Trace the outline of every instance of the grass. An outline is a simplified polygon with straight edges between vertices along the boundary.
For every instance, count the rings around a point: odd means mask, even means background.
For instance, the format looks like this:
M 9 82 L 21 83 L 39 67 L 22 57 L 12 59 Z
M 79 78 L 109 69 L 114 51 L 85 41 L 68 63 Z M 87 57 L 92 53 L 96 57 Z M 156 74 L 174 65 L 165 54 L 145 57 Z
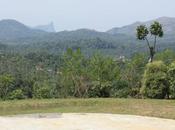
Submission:
M 175 100 L 159 100 L 137 99 L 116 99 L 112 98 L 106 99 L 103 98 L 99 99 L 58 99 L 36 100 L 28 100 L 6 101 L 0 101 L 0 114 L 1 116 L 18 114 L 41 113 L 105 113 L 124 114 L 135 115 L 148 116 L 164 118 L 175 119 Z

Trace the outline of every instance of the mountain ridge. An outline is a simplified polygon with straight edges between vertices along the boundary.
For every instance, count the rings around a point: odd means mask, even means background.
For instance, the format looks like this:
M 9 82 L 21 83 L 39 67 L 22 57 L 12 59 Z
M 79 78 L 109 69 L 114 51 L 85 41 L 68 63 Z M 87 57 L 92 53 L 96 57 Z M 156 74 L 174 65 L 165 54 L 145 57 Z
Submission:
M 147 49 L 145 44 L 136 39 L 135 32 L 137 26 L 141 24 L 148 24 L 152 23 L 150 21 L 144 22 L 136 22 L 132 24 L 117 28 L 117 34 L 114 29 L 114 35 L 109 32 L 100 32 L 95 30 L 89 29 L 79 29 L 70 31 L 52 32 L 48 32 L 36 29 L 31 28 L 17 21 L 9 20 L 0 21 L 0 43 L 5 44 L 12 44 L 17 45 L 17 52 L 22 50 L 24 54 L 29 50 L 36 52 L 41 51 L 47 51 L 50 53 L 60 53 L 64 52 L 68 48 L 76 49 L 79 48 L 84 52 L 89 55 L 99 51 L 106 55 L 130 56 L 136 53 L 141 52 L 146 52 Z M 175 20 L 164 17 L 165 18 L 158 19 L 163 22 L 163 27 L 166 27 L 164 31 L 166 36 L 158 40 L 158 44 L 157 49 L 162 50 L 170 48 L 175 50 L 175 39 L 174 35 L 175 27 L 174 29 L 175 23 L 174 25 Z M 12 50 L 14 51 L 14 46 L 12 46 Z
M 136 32 L 136 27 L 142 24 L 148 26 L 155 21 L 157 21 L 161 23 L 163 27 L 165 34 L 175 34 L 175 18 L 173 17 L 167 17 L 163 16 L 165 17 L 160 17 L 155 19 L 143 22 L 139 21 L 136 22 L 131 24 L 120 27 L 115 27 L 107 31 L 106 32 L 110 34 L 114 34 L 113 35 L 120 33 L 121 34 L 125 34 L 129 35 L 134 36 Z
M 0 23 L 0 40 L 7 40 L 20 39 L 32 37 L 38 37 L 45 34 L 45 32 L 40 30 L 35 29 L 35 30 L 30 28 L 30 27 L 27 26 L 22 23 L 17 21 L 18 20 L 8 19 L 3 19 L 5 20 L 1 20 Z
M 0 39 L 3 37 L 1 36 L 3 33 L 7 35 L 8 33 L 8 32 L 12 34 L 13 33 L 32 33 L 36 34 L 37 33 L 45 33 L 45 34 L 50 32 L 55 34 L 60 33 L 71 32 L 69 33 L 75 32 L 79 33 L 80 31 L 84 32 L 86 31 L 87 33 L 92 32 L 92 33 L 96 32 L 103 33 L 99 31 L 94 30 L 90 29 L 86 29 L 84 28 L 75 30 L 67 31 L 56 32 L 54 28 L 53 22 L 47 25 L 40 25 L 33 28 L 31 28 L 22 23 L 17 21 L 18 20 L 9 19 L 5 19 L 0 21 Z M 104 33 L 113 34 L 111 35 L 119 34 L 123 34 L 127 35 L 134 36 L 135 32 L 137 26 L 141 24 L 148 25 L 149 25 L 154 21 L 158 21 L 162 24 L 165 31 L 165 33 L 169 34 L 173 33 L 174 35 L 175 31 L 175 18 L 171 17 L 167 17 L 163 16 L 165 17 L 160 17 L 156 19 L 147 21 L 145 22 L 138 21 L 131 24 L 126 25 L 121 27 L 115 27 L 105 32 L 103 32 Z M 30 34 L 31 36 L 33 35 L 31 34 Z M 22 32 L 23 31 L 25 32 Z
M 136 31 L 136 27 L 141 24 L 144 24 L 149 25 L 154 21 L 160 21 L 163 26 L 163 27 L 165 34 L 164 38 L 161 39 L 161 42 L 164 43 L 168 41 L 169 42 L 174 42 L 175 40 L 174 36 L 175 32 L 175 18 L 167 17 L 161 17 L 154 20 L 143 22 L 138 21 L 132 24 L 127 25 L 122 27 L 113 28 L 106 32 L 100 32 L 95 30 L 89 29 L 85 29 L 85 28 L 69 31 L 51 32 L 47 32 L 39 29 L 33 28 L 31 28 L 15 20 L 8 19 L 0 21 L 0 41 L 8 41 L 16 43 L 22 43 L 41 42 L 50 41 L 54 42 L 63 41 L 69 41 L 94 39 L 99 38 L 103 40 L 112 42 L 117 43 L 124 43 L 129 44 L 138 42 L 136 39 L 135 35 Z

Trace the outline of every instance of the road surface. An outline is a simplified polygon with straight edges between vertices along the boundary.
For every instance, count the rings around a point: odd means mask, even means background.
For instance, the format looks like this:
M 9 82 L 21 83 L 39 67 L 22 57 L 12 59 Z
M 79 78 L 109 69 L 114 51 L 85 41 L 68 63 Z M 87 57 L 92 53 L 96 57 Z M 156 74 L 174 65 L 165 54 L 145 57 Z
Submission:
M 145 117 L 129 115 L 104 114 L 58 114 L 54 113 L 52 114 L 39 114 L 25 115 L 21 115 L 10 117 L 0 117 L 0 130 L 175 130 L 175 120 L 162 119 L 158 118 Z

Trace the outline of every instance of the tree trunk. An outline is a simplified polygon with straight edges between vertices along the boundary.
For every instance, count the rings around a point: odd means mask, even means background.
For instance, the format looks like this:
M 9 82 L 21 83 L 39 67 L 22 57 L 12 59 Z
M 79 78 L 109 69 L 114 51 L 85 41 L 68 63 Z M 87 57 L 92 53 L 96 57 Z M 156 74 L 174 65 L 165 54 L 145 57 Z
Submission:
M 150 47 L 150 54 L 149 63 L 153 62 L 154 54 L 155 56 L 155 51 L 154 47 Z
M 152 55 L 151 54 L 148 62 L 150 63 L 154 61 L 153 60 L 154 56 Z

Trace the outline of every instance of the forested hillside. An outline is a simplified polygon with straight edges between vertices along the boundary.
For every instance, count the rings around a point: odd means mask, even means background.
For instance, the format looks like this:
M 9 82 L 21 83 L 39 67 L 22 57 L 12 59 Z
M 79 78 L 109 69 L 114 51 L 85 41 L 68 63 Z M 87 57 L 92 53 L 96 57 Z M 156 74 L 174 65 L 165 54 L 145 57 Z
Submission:
M 100 32 L 93 30 L 85 29 L 81 29 L 73 31 L 65 31 L 53 33 L 49 33 L 41 30 L 33 29 L 21 23 L 14 20 L 2 20 L 0 23 L 0 40 L 1 44 L 9 45 L 10 51 L 19 52 L 25 53 L 33 51 L 33 52 L 40 51 L 46 51 L 52 54 L 54 53 L 57 54 L 63 53 L 66 49 L 70 48 L 74 49 L 81 48 L 82 52 L 83 52 L 87 55 L 91 55 L 97 51 L 107 55 L 118 57 L 123 56 L 129 57 L 134 54 L 138 52 L 146 52 L 145 44 L 138 41 L 135 36 L 135 29 L 137 25 L 142 24 L 141 22 L 137 22 L 137 23 L 120 28 L 115 29 L 105 32 Z M 165 31 L 164 37 L 158 42 L 157 51 L 161 51 L 168 48 L 175 49 L 174 41 L 175 41 L 174 35 L 175 33 L 173 28 L 175 22 L 174 18 L 163 17 L 158 19 L 162 24 Z M 147 25 L 153 22 L 149 21 L 144 23 L 142 23 Z

